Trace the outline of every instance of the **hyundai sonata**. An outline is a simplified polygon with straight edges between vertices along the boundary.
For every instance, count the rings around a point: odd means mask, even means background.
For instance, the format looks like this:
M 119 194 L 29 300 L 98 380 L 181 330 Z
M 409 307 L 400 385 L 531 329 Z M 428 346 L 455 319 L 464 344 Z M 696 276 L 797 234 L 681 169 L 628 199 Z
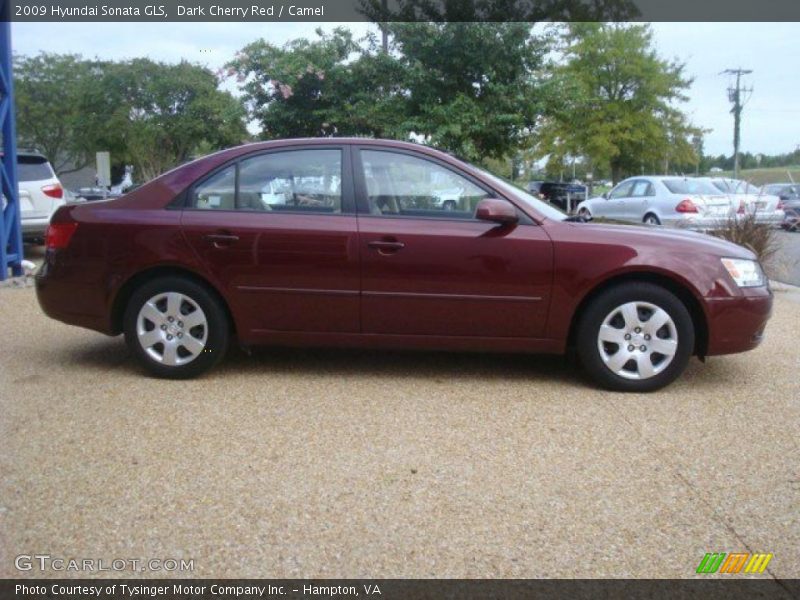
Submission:
M 699 233 L 577 221 L 489 173 L 433 149 L 410 143 L 360 139 L 298 139 L 252 144 L 225 150 L 177 168 L 117 199 L 59 208 L 46 235 L 46 258 L 36 277 L 38 300 L 48 316 L 110 335 L 123 333 L 135 359 L 156 376 L 183 378 L 198 375 L 220 362 L 233 338 L 241 345 L 284 345 L 559 353 L 573 346 L 586 370 L 602 385 L 615 390 L 651 391 L 670 383 L 683 371 L 690 358 L 746 351 L 760 343 L 772 306 L 772 292 L 752 251 Z M 456 205 L 445 207 L 438 200 L 446 192 Z

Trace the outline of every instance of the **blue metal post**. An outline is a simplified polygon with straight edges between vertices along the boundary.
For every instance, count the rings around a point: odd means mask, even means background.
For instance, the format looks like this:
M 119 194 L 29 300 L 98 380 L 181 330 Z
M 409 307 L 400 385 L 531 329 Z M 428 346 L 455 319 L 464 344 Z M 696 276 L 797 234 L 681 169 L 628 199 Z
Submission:
M 15 114 L 13 87 L 11 43 L 11 4 L 9 0 L 0 0 L 0 66 L 0 130 L 2 137 L 2 160 L 0 160 L 0 190 L 5 201 L 0 214 L 0 280 L 6 279 L 10 268 L 13 276 L 21 276 L 23 272 L 21 262 L 23 258 L 23 248 L 21 226 L 21 214 L 18 189 Z

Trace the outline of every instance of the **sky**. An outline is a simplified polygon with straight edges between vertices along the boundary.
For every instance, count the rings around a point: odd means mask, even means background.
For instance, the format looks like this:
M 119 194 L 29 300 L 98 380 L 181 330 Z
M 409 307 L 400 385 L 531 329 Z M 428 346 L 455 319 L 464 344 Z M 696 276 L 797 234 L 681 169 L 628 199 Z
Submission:
M 742 125 L 742 150 L 754 153 L 773 154 L 791 152 L 800 145 L 800 80 L 796 70 L 800 60 L 800 23 L 653 23 L 657 53 L 664 59 L 677 59 L 686 64 L 686 74 L 695 80 L 688 93 L 689 101 L 682 105 L 693 124 L 711 130 L 705 137 L 705 153 L 711 155 L 732 154 L 733 121 L 726 90 L 730 83 L 729 76 L 719 74 L 726 69 L 739 67 L 754 70 L 744 81 L 755 89 L 744 110 Z M 373 25 L 362 23 L 285 23 L 12 23 L 12 42 L 15 53 L 35 54 L 41 51 L 80 54 L 88 58 L 119 59 L 145 56 L 155 60 L 174 62 L 184 59 L 206 65 L 215 70 L 232 58 L 237 50 L 260 37 L 278 45 L 298 37 L 314 37 L 317 26 L 327 30 L 343 25 L 348 26 L 358 36 L 375 29 Z

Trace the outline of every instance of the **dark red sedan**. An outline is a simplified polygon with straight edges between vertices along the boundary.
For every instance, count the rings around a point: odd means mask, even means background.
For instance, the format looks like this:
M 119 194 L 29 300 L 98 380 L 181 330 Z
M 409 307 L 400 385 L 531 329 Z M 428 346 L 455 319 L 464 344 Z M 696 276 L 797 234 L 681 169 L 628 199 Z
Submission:
M 750 250 L 701 234 L 650 227 L 621 226 L 578 222 L 502 180 L 439 151 L 409 143 L 360 139 L 301 139 L 260 143 L 229 149 L 186 164 L 118 199 L 63 207 L 54 215 L 47 237 L 46 259 L 36 278 L 38 299 L 48 316 L 110 335 L 123 333 L 136 359 L 155 375 L 180 378 L 198 375 L 220 361 L 233 337 L 243 346 L 270 344 L 560 353 L 573 345 L 587 371 L 602 385 L 617 390 L 650 391 L 668 384 L 680 374 L 693 354 L 702 357 L 750 350 L 761 341 L 774 299 L 760 266 Z

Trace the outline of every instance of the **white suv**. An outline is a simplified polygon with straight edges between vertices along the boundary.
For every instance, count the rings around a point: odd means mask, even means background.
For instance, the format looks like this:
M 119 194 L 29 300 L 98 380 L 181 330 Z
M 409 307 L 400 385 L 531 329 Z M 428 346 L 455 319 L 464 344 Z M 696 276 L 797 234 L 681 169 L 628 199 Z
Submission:
M 24 152 L 18 152 L 17 159 L 19 197 L 21 212 L 21 223 L 23 238 L 27 241 L 43 239 L 52 214 L 61 206 L 65 204 L 65 191 L 46 157 L 38 153 Z

